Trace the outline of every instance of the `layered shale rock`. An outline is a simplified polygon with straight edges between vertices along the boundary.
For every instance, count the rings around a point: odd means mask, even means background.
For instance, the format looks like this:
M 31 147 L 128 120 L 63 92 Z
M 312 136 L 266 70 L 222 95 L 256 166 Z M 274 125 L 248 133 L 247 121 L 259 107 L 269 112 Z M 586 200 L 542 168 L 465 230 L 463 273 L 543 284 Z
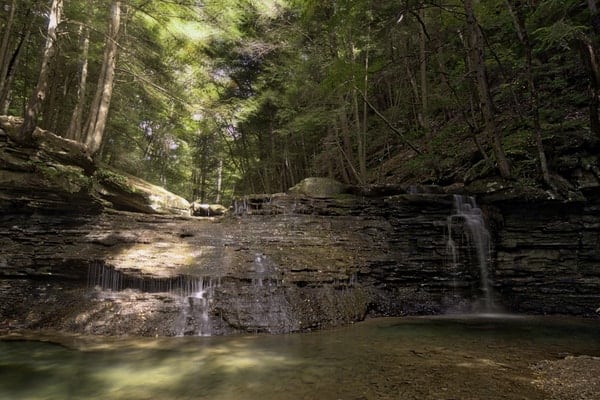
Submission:
M 72 212 L 77 210 L 89 214 L 97 213 L 106 208 L 155 214 L 190 215 L 190 205 L 186 200 L 169 192 L 162 188 L 122 172 L 116 171 L 106 166 L 99 166 L 95 164 L 84 146 L 77 142 L 60 137 L 50 132 L 37 128 L 33 136 L 34 142 L 29 147 L 17 146 L 10 138 L 10 133 L 18 130 L 22 122 L 20 118 L 0 116 L 0 205 L 11 210 L 50 210 Z
M 227 216 L 198 218 L 186 215 L 189 204 L 176 201 L 170 212 L 140 205 L 136 192 L 127 200 L 117 192 L 127 192 L 129 185 L 112 170 L 99 177 L 97 171 L 81 162 L 59 161 L 60 146 L 54 143 L 50 152 L 41 147 L 17 148 L 0 131 L 0 330 L 23 329 L 49 329 L 110 335 L 214 335 L 247 332 L 285 333 L 333 327 L 376 316 L 472 311 L 487 290 L 494 292 L 495 310 L 536 313 L 565 313 L 594 316 L 600 304 L 600 195 L 593 184 L 571 200 L 519 195 L 514 190 L 503 196 L 497 187 L 479 193 L 482 214 L 489 229 L 484 273 L 463 213 L 457 211 L 457 197 L 435 186 L 407 188 L 388 186 L 322 188 L 330 183 L 320 180 L 317 194 L 311 195 L 308 184 L 287 194 L 249 196 L 236 200 Z M 483 275 L 488 275 L 487 285 L 481 284 Z M 113 195 L 102 194 L 99 185 Z

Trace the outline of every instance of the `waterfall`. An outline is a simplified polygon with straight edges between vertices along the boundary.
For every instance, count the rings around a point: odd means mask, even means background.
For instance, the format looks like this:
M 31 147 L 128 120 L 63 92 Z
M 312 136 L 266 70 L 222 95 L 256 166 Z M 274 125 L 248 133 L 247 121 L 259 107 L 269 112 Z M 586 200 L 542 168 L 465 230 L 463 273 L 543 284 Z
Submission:
M 491 312 L 494 308 L 489 275 L 490 245 L 490 234 L 486 227 L 481 209 L 478 207 L 474 198 L 458 195 L 454 195 L 454 213 L 447 218 L 448 234 L 447 248 L 451 255 L 454 267 L 458 264 L 458 256 L 459 252 L 453 234 L 453 228 L 459 224 L 464 227 L 464 233 L 470 245 L 476 252 L 476 258 L 480 273 L 480 289 L 483 295 L 483 303 L 484 311 Z
M 220 285 L 220 278 L 185 275 L 178 275 L 167 277 L 130 275 L 102 262 L 91 263 L 88 270 L 87 284 L 89 288 L 102 291 L 104 297 L 117 298 L 120 292 L 128 290 L 136 290 L 143 293 L 167 293 L 180 299 L 181 303 L 181 313 L 175 324 L 175 332 L 180 336 L 189 335 L 208 336 L 212 335 L 212 324 L 209 312 L 215 289 Z
M 182 296 L 183 301 L 182 308 L 181 322 L 179 323 L 178 336 L 184 336 L 192 333 L 198 336 L 212 336 L 212 323 L 209 315 L 209 311 L 215 288 L 220 285 L 220 281 L 211 278 L 205 279 L 201 277 L 196 279 L 193 291 L 186 296 Z

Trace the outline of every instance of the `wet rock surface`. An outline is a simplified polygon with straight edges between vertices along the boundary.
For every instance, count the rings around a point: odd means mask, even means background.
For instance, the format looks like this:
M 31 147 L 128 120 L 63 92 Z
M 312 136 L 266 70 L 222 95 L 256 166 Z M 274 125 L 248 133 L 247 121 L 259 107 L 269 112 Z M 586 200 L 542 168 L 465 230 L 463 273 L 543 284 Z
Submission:
M 598 293 L 600 281 L 600 199 L 597 192 L 588 194 L 587 201 L 567 202 L 556 201 L 534 202 L 505 202 L 495 203 L 496 223 L 494 283 L 509 309 L 533 313 L 558 313 L 595 316 L 600 300 Z
M 99 175 L 83 148 L 50 133 L 39 131 L 36 147 L 16 148 L 5 132 L 19 122 L 0 119 L 0 330 L 28 329 L 50 329 L 111 335 L 194 335 L 251 332 L 283 333 L 335 327 L 370 317 L 475 311 L 482 296 L 482 269 L 461 218 L 452 218 L 456 198 L 448 192 L 466 188 L 378 186 L 342 188 L 322 179 L 291 194 L 259 195 L 238 199 L 225 217 L 189 217 L 189 203 L 166 195 L 164 204 L 155 207 L 144 201 L 148 192 L 132 190 L 128 179 L 105 168 Z M 534 313 L 563 313 L 597 317 L 600 300 L 600 195 L 597 185 L 588 185 L 576 197 L 557 199 L 541 196 L 519 196 L 515 190 L 486 185 L 486 190 L 479 193 L 481 208 L 491 234 L 487 271 L 497 310 Z
M 332 327 L 363 319 L 367 314 L 382 315 L 423 312 L 423 304 L 439 304 L 439 283 L 422 286 L 414 297 L 423 298 L 423 302 L 408 298 L 400 288 L 403 284 L 412 287 L 417 276 L 391 273 L 400 253 L 391 246 L 387 236 L 393 236 L 394 224 L 382 216 L 343 215 L 340 210 L 352 210 L 347 203 L 330 208 L 332 201 L 322 200 L 319 204 L 330 214 L 332 209 L 337 209 L 337 215 L 321 215 L 316 207 L 311 214 L 257 214 L 218 219 L 164 217 L 122 212 L 107 212 L 92 216 L 41 213 L 4 215 L 1 219 L 0 244 L 4 250 L 0 263 L 1 290 L 3 296 L 2 315 L 5 327 L 52 328 L 106 334 L 174 335 L 200 333 L 203 317 L 212 335 L 243 331 L 280 333 Z M 444 229 L 430 220 L 426 225 L 439 234 Z M 360 208 L 373 207 L 361 201 Z M 311 203 L 306 199 L 295 199 L 302 202 Z
M 247 197 L 234 207 L 238 213 L 219 218 L 178 217 L 111 211 L 93 214 L 29 208 L 27 212 L 4 212 L 0 218 L 0 296 L 1 329 L 55 329 L 96 334 L 163 336 L 208 334 L 217 335 L 245 332 L 283 333 L 328 328 L 347 324 L 372 316 L 391 316 L 471 311 L 481 296 L 480 273 L 468 240 L 454 226 L 458 257 L 455 263 L 447 250 L 448 216 L 453 213 L 454 196 L 443 194 L 405 194 L 369 197 L 346 195 L 336 198 L 312 198 L 283 195 Z M 513 209 L 500 202 L 482 205 L 494 234 L 490 273 L 497 304 L 512 312 L 563 313 L 594 316 L 600 302 L 598 260 L 599 217 L 593 205 L 532 204 Z

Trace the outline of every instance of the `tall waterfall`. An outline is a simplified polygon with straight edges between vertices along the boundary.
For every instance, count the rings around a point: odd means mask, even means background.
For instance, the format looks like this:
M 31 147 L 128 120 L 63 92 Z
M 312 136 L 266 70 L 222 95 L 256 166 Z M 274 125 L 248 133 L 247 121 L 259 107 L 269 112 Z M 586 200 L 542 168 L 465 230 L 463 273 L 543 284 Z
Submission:
M 494 306 L 491 289 L 489 273 L 489 266 L 491 249 L 490 234 L 486 227 L 482 212 L 473 197 L 467 197 L 459 195 L 454 195 L 454 213 L 447 218 L 448 234 L 448 238 L 447 247 L 452 256 L 454 265 L 458 265 L 458 251 L 453 232 L 459 224 L 464 227 L 463 232 L 470 246 L 476 253 L 476 258 L 480 273 L 480 289 L 483 295 L 483 307 L 485 312 L 489 312 L 493 310 Z

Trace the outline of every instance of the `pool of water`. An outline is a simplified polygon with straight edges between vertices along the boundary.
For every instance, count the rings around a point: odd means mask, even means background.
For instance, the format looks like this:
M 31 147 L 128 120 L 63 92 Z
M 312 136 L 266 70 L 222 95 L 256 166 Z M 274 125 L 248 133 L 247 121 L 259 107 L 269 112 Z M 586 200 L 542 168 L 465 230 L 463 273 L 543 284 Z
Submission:
M 547 397 L 532 384 L 534 377 L 531 365 L 541 360 L 554 360 L 581 354 L 600 356 L 600 322 L 569 319 L 495 316 L 463 317 L 456 316 L 372 320 L 341 329 L 313 333 L 276 336 L 199 337 L 189 338 L 108 338 L 30 333 L 0 337 L 0 399 L 206 399 L 217 400 L 258 399 L 262 400 L 283 399 L 543 399 Z

